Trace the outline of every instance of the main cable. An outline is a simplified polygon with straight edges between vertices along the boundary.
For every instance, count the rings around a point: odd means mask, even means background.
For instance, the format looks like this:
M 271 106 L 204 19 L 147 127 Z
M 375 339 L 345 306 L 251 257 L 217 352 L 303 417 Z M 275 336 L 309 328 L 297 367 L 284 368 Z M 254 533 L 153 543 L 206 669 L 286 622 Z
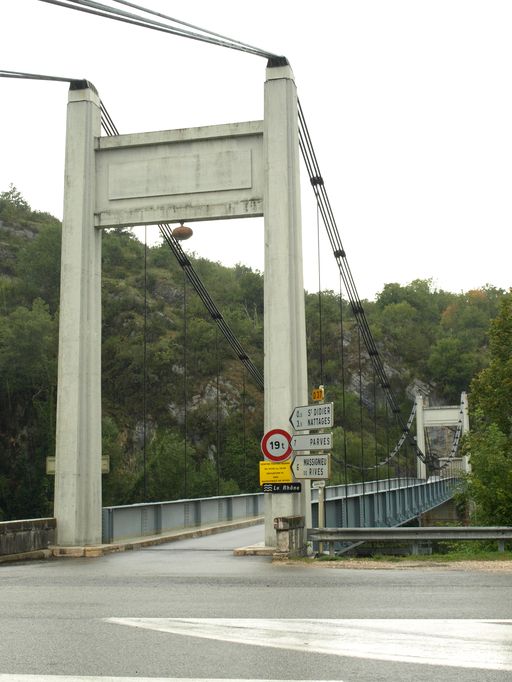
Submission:
M 231 39 L 221 39 L 211 32 L 201 29 L 206 35 L 176 27 L 169 24 L 147 18 L 90 0 L 39 0 L 42 2 L 110 19 L 129 24 L 207 43 L 251 54 L 269 59 L 282 57 L 271 52 Z M 154 12 L 141 7 L 141 11 L 149 13 Z
M 70 83 L 78 81 L 83 81 L 84 79 L 66 77 L 45 75 L 43 74 L 36 74 L 17 71 L 4 70 L 0 70 L 0 77 L 7 78 L 22 79 L 39 80 L 50 81 L 65 82 Z
M 299 145 L 302 155 L 324 224 L 353 313 L 375 372 L 390 406 L 404 432 L 404 437 L 400 445 L 407 439 L 412 445 L 418 458 L 424 462 L 431 461 L 431 455 L 421 451 L 410 431 L 410 425 L 405 423 L 400 414 L 400 409 L 393 393 L 381 358 L 372 334 L 348 263 L 334 215 L 324 183 L 299 98 L 298 101 Z

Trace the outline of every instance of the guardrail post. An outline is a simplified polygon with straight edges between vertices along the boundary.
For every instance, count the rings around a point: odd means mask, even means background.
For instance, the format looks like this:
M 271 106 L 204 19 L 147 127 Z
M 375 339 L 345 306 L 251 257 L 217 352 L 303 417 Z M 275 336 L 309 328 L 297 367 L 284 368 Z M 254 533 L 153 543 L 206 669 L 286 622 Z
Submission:
M 161 534 L 162 530 L 162 504 L 158 504 L 155 508 L 155 534 Z

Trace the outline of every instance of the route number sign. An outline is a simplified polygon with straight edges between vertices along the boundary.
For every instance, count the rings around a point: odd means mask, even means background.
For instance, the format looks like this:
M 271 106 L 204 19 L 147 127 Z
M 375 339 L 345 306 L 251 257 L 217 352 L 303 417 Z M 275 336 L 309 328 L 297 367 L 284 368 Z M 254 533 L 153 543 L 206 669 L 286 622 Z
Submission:
M 282 429 L 272 429 L 265 434 L 261 442 L 261 450 L 266 459 L 275 462 L 281 462 L 289 459 L 292 453 L 291 441 L 291 437 L 289 433 Z
M 325 396 L 324 386 L 319 387 L 312 390 L 312 400 L 315 401 L 323 401 Z

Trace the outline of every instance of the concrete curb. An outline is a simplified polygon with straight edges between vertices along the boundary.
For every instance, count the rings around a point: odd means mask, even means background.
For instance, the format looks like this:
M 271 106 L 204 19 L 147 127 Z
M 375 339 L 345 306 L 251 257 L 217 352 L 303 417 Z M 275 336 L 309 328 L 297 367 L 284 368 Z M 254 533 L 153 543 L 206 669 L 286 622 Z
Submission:
M 151 546 L 210 535 L 253 526 L 263 523 L 264 518 L 260 516 L 248 520 L 229 522 L 191 529 L 139 538 L 132 538 L 114 543 L 85 546 L 74 546 L 70 547 L 50 546 L 51 556 L 59 558 L 91 558 L 103 556 L 111 553 L 132 550 L 136 550 Z
M 266 547 L 263 542 L 254 545 L 240 548 L 233 550 L 233 554 L 236 556 L 274 556 L 275 552 L 277 551 L 275 547 Z
M 34 550 L 27 552 L 3 555 L 0 555 L 0 564 L 11 562 L 23 561 L 32 560 L 40 560 L 47 559 L 51 558 L 52 554 L 51 549 L 41 549 L 37 550 Z

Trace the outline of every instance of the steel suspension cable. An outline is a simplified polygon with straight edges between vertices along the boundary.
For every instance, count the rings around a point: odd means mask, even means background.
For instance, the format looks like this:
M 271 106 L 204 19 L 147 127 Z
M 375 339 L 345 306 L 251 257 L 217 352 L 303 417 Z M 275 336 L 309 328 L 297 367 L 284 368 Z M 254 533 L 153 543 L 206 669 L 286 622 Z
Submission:
M 113 0 L 113 2 L 136 9 L 145 13 L 162 18 L 177 24 L 187 27 L 216 38 L 247 48 L 253 49 L 259 53 L 262 52 L 266 55 L 272 54 L 260 50 L 260 49 L 229 37 L 209 30 L 164 14 L 141 6 L 126 0 Z
M 148 307 L 147 292 L 147 229 L 145 225 L 144 232 L 144 307 L 143 330 L 143 396 L 142 400 L 143 404 L 143 485 L 144 501 L 147 501 L 147 311 Z
M 390 383 L 372 334 L 346 257 L 332 209 L 314 150 L 300 102 L 298 99 L 299 141 L 299 145 L 305 164 L 317 201 L 331 245 L 349 301 L 366 348 L 389 405 L 404 429 L 406 425 L 400 415 L 400 409 L 391 389 Z M 411 433 L 407 430 L 406 437 L 414 448 L 417 457 L 426 462 L 430 455 L 421 452 Z
M 342 287 L 341 276 L 340 274 L 339 289 L 340 330 L 340 343 L 341 365 L 342 408 L 343 430 L 343 472 L 345 484 L 345 506 L 346 516 L 347 518 L 348 502 L 348 479 L 347 458 L 346 409 L 345 380 L 345 362 L 344 339 L 344 327 L 343 306 Z M 348 520 L 345 524 L 348 525 Z
M 220 359 L 219 336 L 219 330 L 216 326 L 215 331 L 216 364 L 216 455 L 217 477 L 217 496 L 220 496 L 220 479 L 221 475 L 220 468 L 220 431 L 219 427 L 220 413 Z
M 363 528 L 365 525 L 365 483 L 364 450 L 364 441 L 363 418 L 363 400 L 362 377 L 361 352 L 361 335 L 358 327 L 358 361 L 359 383 L 359 401 L 360 435 L 360 444 L 361 464 L 360 469 L 362 477 L 363 514 Z
M 41 74 L 36 74 L 17 71 L 4 70 L 0 70 L 0 77 L 7 78 L 34 80 L 54 81 L 61 82 L 65 82 L 70 83 L 85 80 L 83 79 L 66 77 L 45 75 Z
M 177 259 L 179 264 L 183 269 L 189 281 L 200 297 L 203 303 L 213 319 L 240 361 L 248 370 L 256 384 L 262 389 L 264 388 L 264 380 L 262 374 L 250 359 L 246 352 L 234 334 L 211 297 L 205 287 L 179 243 L 173 236 L 169 225 L 165 224 L 159 224 L 161 234 Z
M 264 389 L 263 375 L 254 364 L 222 315 L 200 278 L 195 271 L 190 261 L 178 242 L 173 236 L 169 224 L 163 223 L 158 225 L 162 236 L 176 258 L 184 273 L 220 330 L 230 345 L 237 357 L 250 374 L 259 388 Z M 108 136 L 119 135 L 119 132 L 102 101 L 100 105 L 102 127 Z
M 188 338 L 187 283 L 185 272 L 183 272 L 183 392 L 184 410 L 183 429 L 184 451 L 184 499 L 188 498 L 188 463 L 187 459 L 188 453 L 187 445 L 188 439 Z
M 319 329 L 319 350 L 320 372 L 320 385 L 324 386 L 324 367 L 323 363 L 324 359 L 323 348 L 322 301 L 321 278 L 321 264 L 320 241 L 320 230 L 319 209 L 317 203 L 317 256 L 318 278 L 318 307 Z
M 262 49 L 254 47 L 236 40 L 218 38 L 214 33 L 200 29 L 203 34 L 175 27 L 167 23 L 157 21 L 91 0 L 39 0 L 45 3 L 105 18 L 186 38 L 206 43 L 251 54 L 269 59 L 275 58 L 280 56 Z M 154 13 L 150 10 L 140 8 L 147 13 Z

